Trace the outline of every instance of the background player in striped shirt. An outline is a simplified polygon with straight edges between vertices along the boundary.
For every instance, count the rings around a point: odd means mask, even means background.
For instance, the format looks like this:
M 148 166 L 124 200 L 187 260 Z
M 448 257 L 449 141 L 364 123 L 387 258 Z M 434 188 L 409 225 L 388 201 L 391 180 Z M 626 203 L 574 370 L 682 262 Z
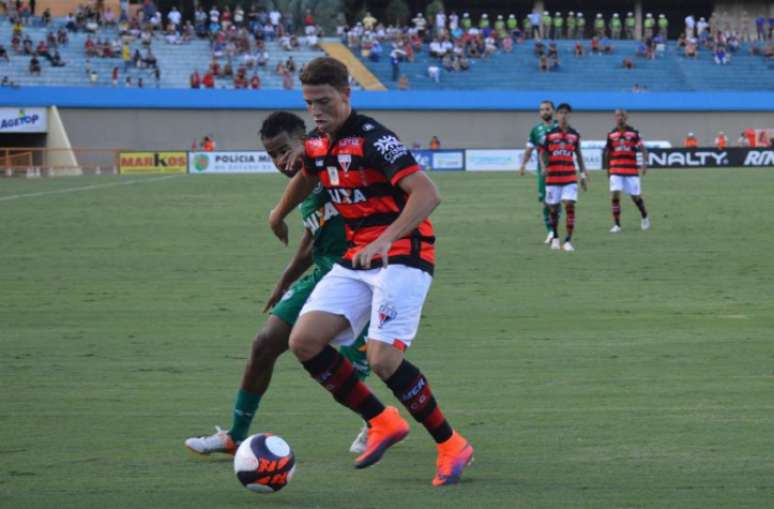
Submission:
M 553 238 L 551 242 L 551 249 L 557 250 L 561 248 L 567 251 L 575 251 L 574 247 L 571 242 L 575 225 L 575 204 L 577 200 L 577 187 L 578 177 L 576 173 L 576 163 L 580 177 L 581 186 L 585 190 L 589 179 L 581 151 L 580 140 L 580 134 L 568 124 L 572 106 L 566 103 L 561 103 L 556 110 L 557 125 L 546 133 L 544 142 L 542 146 L 543 167 L 546 183 L 546 198 L 545 203 L 549 207 Z M 566 215 L 566 226 L 567 232 L 563 246 L 561 246 L 558 233 L 559 209 L 563 203 Z
M 611 234 L 621 232 L 621 212 L 620 195 L 622 191 L 631 197 L 641 214 L 641 229 L 646 230 L 650 228 L 650 220 L 641 193 L 640 171 L 643 176 L 647 171 L 647 152 L 638 131 L 627 124 L 627 111 L 619 109 L 615 111 L 616 127 L 608 134 L 606 146 L 603 152 L 603 164 L 608 173 L 614 224 L 610 230 Z M 641 163 L 637 164 L 637 152 L 642 152 Z
M 533 127 L 529 134 L 529 136 L 519 171 L 520 176 L 524 176 L 527 163 L 530 159 L 533 151 L 540 151 L 545 139 L 545 134 L 557 125 L 553 119 L 554 111 L 554 103 L 549 100 L 542 100 L 539 106 L 539 116 L 541 121 Z M 545 202 L 546 185 L 544 176 L 542 170 L 542 158 L 539 152 L 536 172 L 538 192 L 538 199 L 543 209 L 543 214 L 544 224 L 548 232 L 545 243 L 549 244 L 553 238 L 553 230 L 550 219 L 549 208 Z

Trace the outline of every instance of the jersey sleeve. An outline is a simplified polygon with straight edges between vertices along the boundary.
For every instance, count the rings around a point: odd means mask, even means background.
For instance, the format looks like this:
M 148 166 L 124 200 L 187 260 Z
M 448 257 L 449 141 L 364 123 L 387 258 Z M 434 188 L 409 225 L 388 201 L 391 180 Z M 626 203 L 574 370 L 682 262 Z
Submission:
M 420 167 L 409 150 L 398 138 L 394 133 L 385 128 L 379 128 L 369 133 L 365 140 L 364 154 L 370 166 L 374 169 L 383 173 L 394 187 L 403 179 L 414 173 L 421 171 Z
M 530 131 L 529 136 L 526 145 L 529 148 L 538 148 L 540 144 L 540 142 L 536 133 L 536 129 L 534 128 Z

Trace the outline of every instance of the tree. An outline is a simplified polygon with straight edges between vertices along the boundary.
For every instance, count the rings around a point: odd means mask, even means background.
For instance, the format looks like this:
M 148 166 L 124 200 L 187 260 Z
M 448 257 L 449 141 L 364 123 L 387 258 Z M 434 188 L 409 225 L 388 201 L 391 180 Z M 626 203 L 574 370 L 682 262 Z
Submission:
M 425 15 L 429 23 L 434 25 L 435 19 L 436 14 L 441 11 L 447 12 L 446 11 L 442 0 L 434 0 L 426 7 Z
M 391 0 L 384 10 L 385 20 L 384 20 L 387 25 L 393 24 L 399 26 L 405 26 L 410 18 L 410 10 L 406 0 Z

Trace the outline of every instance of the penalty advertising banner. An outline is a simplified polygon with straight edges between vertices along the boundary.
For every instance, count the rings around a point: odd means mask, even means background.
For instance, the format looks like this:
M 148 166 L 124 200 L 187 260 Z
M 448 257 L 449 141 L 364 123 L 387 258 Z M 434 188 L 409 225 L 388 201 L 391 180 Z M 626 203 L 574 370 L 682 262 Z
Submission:
M 708 148 L 687 149 L 683 148 L 675 149 L 650 149 L 648 153 L 648 166 L 652 168 L 699 168 L 750 167 L 774 167 L 774 149 L 756 148 L 731 148 L 723 150 Z
M 215 152 L 190 152 L 188 160 L 188 169 L 190 174 L 233 174 L 256 173 L 272 173 L 277 171 L 271 159 L 266 151 L 217 151 Z

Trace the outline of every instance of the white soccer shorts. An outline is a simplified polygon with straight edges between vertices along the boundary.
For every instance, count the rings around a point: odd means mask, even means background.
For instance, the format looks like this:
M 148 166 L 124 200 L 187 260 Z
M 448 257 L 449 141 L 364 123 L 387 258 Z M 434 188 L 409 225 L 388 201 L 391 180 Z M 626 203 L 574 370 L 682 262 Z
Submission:
M 556 205 L 563 201 L 577 201 L 577 183 L 571 183 L 573 184 L 557 185 L 546 185 L 546 196 L 545 203 L 549 205 Z
M 630 196 L 638 196 L 641 194 L 640 183 L 640 177 L 632 175 L 633 176 L 610 175 L 609 182 L 609 187 L 611 192 L 616 191 L 621 191 Z
M 340 344 L 351 344 L 369 321 L 368 338 L 396 346 L 402 350 L 409 347 L 417 333 L 423 305 L 432 282 L 432 276 L 426 272 L 412 267 L 396 264 L 369 270 L 352 270 L 336 264 L 316 286 L 300 312 L 300 316 L 313 311 L 321 311 L 344 316 L 351 326 L 333 340 Z

